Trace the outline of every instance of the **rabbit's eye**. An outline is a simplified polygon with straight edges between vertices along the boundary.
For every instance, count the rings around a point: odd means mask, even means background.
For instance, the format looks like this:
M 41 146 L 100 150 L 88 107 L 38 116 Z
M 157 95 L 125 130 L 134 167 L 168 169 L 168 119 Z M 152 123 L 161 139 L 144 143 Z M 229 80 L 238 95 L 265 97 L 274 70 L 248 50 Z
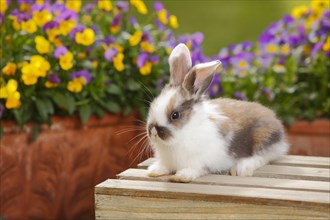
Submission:
M 180 112 L 176 112 L 178 111 L 174 112 L 173 112 L 171 116 L 171 120 L 173 121 L 179 119 L 181 115 L 180 116 Z

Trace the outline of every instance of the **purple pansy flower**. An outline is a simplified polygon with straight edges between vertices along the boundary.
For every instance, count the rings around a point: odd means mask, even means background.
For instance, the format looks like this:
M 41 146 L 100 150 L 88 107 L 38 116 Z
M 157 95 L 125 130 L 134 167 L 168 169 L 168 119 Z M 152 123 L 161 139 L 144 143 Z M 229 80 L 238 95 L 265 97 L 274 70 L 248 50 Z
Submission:
M 159 19 L 157 19 L 159 18 L 155 19 L 155 24 L 160 31 L 164 31 L 166 28 L 165 27 Z
M 192 45 L 193 47 L 197 47 L 203 42 L 204 38 L 204 34 L 200 32 L 197 32 L 192 35 L 191 36 Z
M 158 12 L 164 9 L 164 5 L 160 2 L 155 2 L 153 6 L 155 11 Z
M 114 38 L 110 36 L 108 36 L 104 38 L 104 43 L 108 46 L 113 43 L 115 42 Z
M 146 62 L 148 61 L 149 57 L 149 53 L 140 53 L 137 58 L 137 65 L 139 68 L 143 67 Z
M 69 10 L 65 9 L 67 10 L 65 10 L 60 13 L 59 14 L 55 19 L 55 20 L 59 22 L 65 20 L 65 21 L 70 20 L 75 20 L 73 21 L 77 22 L 79 18 L 78 19 L 78 15 L 75 11 Z
M 36 12 L 34 11 L 38 11 L 40 12 L 46 10 L 50 12 L 51 12 L 51 7 L 52 7 L 49 3 L 45 3 L 42 5 L 41 5 L 37 3 L 36 3 L 32 5 L 30 10 L 31 10 L 32 13 Z
M 250 69 L 250 64 L 252 60 L 254 57 L 254 55 L 250 53 L 240 53 L 234 56 L 230 59 L 230 63 L 234 66 L 236 70 L 241 71 L 248 71 L 246 70 Z
M 219 95 L 222 91 L 221 82 L 221 78 L 219 74 L 217 74 L 215 75 L 210 87 L 208 89 L 209 94 L 213 97 L 215 97 Z
M 53 29 L 59 27 L 59 23 L 56 21 L 49 21 L 51 22 L 47 22 L 43 27 L 43 31 L 47 33 L 48 28 L 49 29 Z
M 133 27 L 137 29 L 138 28 L 138 24 L 137 20 L 134 16 L 130 16 L 130 22 Z
M 57 73 L 53 73 L 49 75 L 48 78 L 49 81 L 56 84 L 60 84 L 61 82 L 61 81 Z
M 234 95 L 235 98 L 239 100 L 247 100 L 247 98 L 243 93 L 239 92 L 235 92 Z
M 125 1 L 118 1 L 116 5 L 117 8 L 123 12 L 127 12 L 129 8 L 129 3 Z
M 81 32 L 83 32 L 85 30 L 85 26 L 81 24 L 79 24 L 74 28 L 73 28 L 69 34 L 70 37 L 74 39 L 75 39 L 76 33 Z
M 74 73 L 69 74 L 69 78 L 72 79 L 82 77 L 84 77 L 86 81 L 86 85 L 87 84 L 91 81 L 91 77 L 90 73 L 86 70 L 81 70 L 79 71 L 78 71 Z
M 320 42 L 316 43 L 313 47 L 313 48 L 311 52 L 311 56 L 314 57 L 316 56 L 317 52 L 318 52 L 322 49 L 323 45 L 323 42 Z
M 68 51 L 66 47 L 62 46 L 60 46 L 56 48 L 54 52 L 54 57 L 58 59 L 59 59 L 61 55 L 65 55 L 67 52 Z
M 87 4 L 83 7 L 83 11 L 89 13 L 94 9 L 94 4 L 93 3 L 89 3 Z
M 158 55 L 154 55 L 152 56 L 151 56 L 149 60 L 154 63 L 158 63 L 160 59 Z
M 65 4 L 57 3 L 55 3 L 52 7 L 52 13 L 55 14 L 59 14 L 64 11 L 68 9 L 65 7 Z
M 290 15 L 286 15 L 282 18 L 282 22 L 286 25 L 289 26 L 294 23 L 294 18 Z
M 120 13 L 116 15 L 115 15 L 113 19 L 110 24 L 110 26 L 115 27 L 120 25 L 122 20 L 122 16 L 123 17 L 121 13 Z
M 107 61 L 112 62 L 113 58 L 118 54 L 118 52 L 116 48 L 112 47 L 113 48 L 109 48 L 105 51 L 104 56 Z

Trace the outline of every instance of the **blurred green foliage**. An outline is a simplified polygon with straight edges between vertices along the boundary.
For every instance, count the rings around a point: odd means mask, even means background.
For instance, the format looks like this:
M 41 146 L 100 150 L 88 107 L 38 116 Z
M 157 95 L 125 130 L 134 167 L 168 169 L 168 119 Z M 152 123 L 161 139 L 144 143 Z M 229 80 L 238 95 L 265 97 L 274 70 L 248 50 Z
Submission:
M 310 0 L 164 0 L 163 3 L 166 8 L 178 17 L 179 27 L 176 31 L 177 34 L 200 32 L 204 34 L 205 38 L 203 43 L 204 53 L 209 56 L 217 54 L 221 48 L 225 47 L 231 44 L 236 44 L 245 41 L 256 41 L 263 30 L 273 22 L 277 21 L 285 14 L 290 13 L 293 7 L 305 4 L 309 4 Z M 155 0 L 147 0 L 146 4 L 151 11 Z

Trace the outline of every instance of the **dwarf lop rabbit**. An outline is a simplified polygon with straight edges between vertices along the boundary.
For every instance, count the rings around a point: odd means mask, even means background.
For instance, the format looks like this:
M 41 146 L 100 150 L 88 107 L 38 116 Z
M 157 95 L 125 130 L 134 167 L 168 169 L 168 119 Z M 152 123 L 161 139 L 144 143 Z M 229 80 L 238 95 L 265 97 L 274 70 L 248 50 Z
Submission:
M 173 174 L 169 180 L 176 182 L 189 182 L 208 173 L 217 173 L 230 170 L 232 175 L 245 176 L 251 176 L 256 169 L 275 159 L 287 153 L 288 145 L 282 124 L 271 110 L 257 103 L 222 98 L 209 100 L 204 94 L 211 83 L 216 70 L 222 64 L 218 60 L 206 63 L 198 64 L 193 67 L 189 50 L 184 44 L 180 44 L 173 49 L 169 58 L 170 72 L 170 82 L 163 89 L 158 97 L 153 100 L 149 110 L 146 127 L 148 136 L 156 161 L 147 168 L 149 176 L 154 177 Z

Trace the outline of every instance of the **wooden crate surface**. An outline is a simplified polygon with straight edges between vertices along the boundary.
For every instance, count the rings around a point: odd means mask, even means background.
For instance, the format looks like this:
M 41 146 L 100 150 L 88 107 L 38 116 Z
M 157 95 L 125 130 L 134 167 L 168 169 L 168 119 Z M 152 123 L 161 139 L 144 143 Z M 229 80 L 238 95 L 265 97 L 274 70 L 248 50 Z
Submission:
M 119 174 L 117 180 L 108 180 L 96 186 L 96 219 L 330 219 L 330 158 L 318 157 L 286 156 L 281 159 L 257 170 L 253 177 L 241 177 L 225 175 L 209 175 L 199 178 L 188 184 L 178 183 L 171 183 L 168 176 L 153 178 L 147 176 L 146 168 L 154 159 L 149 159 L 138 165 L 137 169 L 129 169 Z

